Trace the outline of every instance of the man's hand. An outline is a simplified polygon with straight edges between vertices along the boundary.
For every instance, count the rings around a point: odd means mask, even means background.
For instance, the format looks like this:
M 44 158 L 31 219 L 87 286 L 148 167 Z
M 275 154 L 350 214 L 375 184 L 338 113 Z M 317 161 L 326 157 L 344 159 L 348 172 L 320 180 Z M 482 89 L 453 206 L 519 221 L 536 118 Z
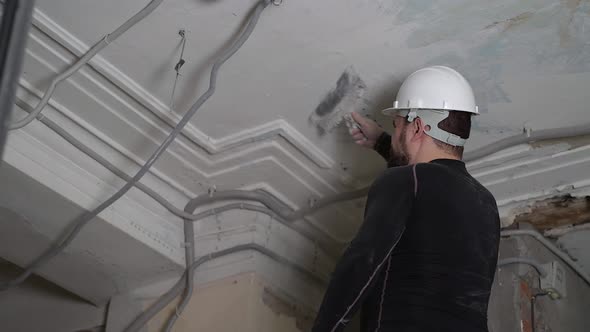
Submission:
M 372 149 L 373 149 L 375 145 L 377 140 L 384 131 L 376 122 L 359 114 L 355 112 L 351 113 L 353 119 L 359 124 L 360 130 L 355 128 L 349 131 L 356 144 Z

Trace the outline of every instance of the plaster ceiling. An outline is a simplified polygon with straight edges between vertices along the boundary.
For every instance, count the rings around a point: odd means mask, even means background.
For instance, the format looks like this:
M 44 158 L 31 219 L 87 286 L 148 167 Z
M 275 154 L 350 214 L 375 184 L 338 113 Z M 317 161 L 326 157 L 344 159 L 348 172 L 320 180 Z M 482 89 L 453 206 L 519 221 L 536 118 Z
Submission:
M 439 1 L 329 0 L 284 0 L 280 6 L 271 6 L 264 12 L 251 39 L 221 70 L 216 95 L 207 103 L 143 181 L 181 207 L 187 199 L 211 190 L 263 188 L 293 208 L 306 207 L 310 198 L 319 198 L 366 186 L 385 165 L 376 154 L 353 145 L 344 127 L 323 134 L 307 120 L 318 104 L 333 87 L 342 72 L 352 66 L 367 85 L 367 112 L 386 128 L 392 127 L 377 111 L 390 105 L 403 78 L 415 69 L 432 64 L 450 65 L 464 74 L 473 85 L 482 114 L 476 118 L 467 152 L 522 131 L 564 127 L 590 123 L 590 33 L 590 2 L 582 0 L 492 1 L 443 0 Z M 89 65 L 59 87 L 44 114 L 72 132 L 129 174 L 153 152 L 173 125 L 207 87 L 209 65 L 235 33 L 256 1 L 167 0 L 152 14 L 106 48 Z M 536 200 L 562 194 L 589 195 L 590 151 L 587 139 L 518 146 L 470 164 L 468 169 L 495 194 L 506 224 Z M 50 79 L 90 46 L 146 5 L 146 1 L 47 0 L 38 2 L 18 97 L 34 106 Z M 98 202 L 109 192 L 100 186 L 118 187 L 121 183 L 105 171 L 90 171 L 96 166 L 68 148 L 38 122 L 11 136 L 6 161 L 14 166 L 22 162 L 19 153 L 39 163 L 39 155 L 25 152 L 27 144 L 41 145 L 70 164 L 96 176 L 98 187 L 76 185 L 74 175 L 67 180 Z M 335 205 L 299 222 L 313 232 L 325 234 L 338 249 L 352 237 L 361 220 L 363 201 Z M 141 197 L 134 200 L 158 217 L 152 224 L 178 235 L 179 221 Z M 172 94 L 181 47 L 180 29 L 187 31 L 186 48 L 174 98 Z M 218 236 L 214 230 L 203 225 L 197 237 Z M 35 179 L 55 189 L 55 179 L 39 176 Z M 92 200 L 77 202 L 78 197 L 63 195 L 82 206 L 92 206 Z M 56 168 L 51 174 L 69 177 Z M 237 223 L 239 216 L 227 217 Z

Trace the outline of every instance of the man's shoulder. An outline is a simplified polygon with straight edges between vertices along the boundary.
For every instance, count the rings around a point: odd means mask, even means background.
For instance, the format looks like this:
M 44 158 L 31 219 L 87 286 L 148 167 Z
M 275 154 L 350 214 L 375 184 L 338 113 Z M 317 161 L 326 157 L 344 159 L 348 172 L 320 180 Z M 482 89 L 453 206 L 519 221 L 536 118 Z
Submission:
M 405 179 L 412 176 L 412 175 L 414 171 L 415 165 L 405 165 L 407 166 L 403 166 L 391 167 L 385 170 L 377 179 L 384 179 L 392 181 L 401 179 Z
M 392 167 L 387 169 L 380 174 L 375 180 L 372 185 L 372 189 L 383 188 L 385 187 L 390 188 L 395 188 L 400 189 L 404 188 L 409 185 L 411 185 L 410 188 L 413 188 L 414 179 L 415 171 L 414 165 L 409 165 L 407 166 L 402 166 Z
M 438 163 L 421 163 L 416 165 L 416 173 L 420 183 L 430 184 L 435 183 L 439 186 L 444 186 L 448 189 L 459 186 L 464 186 L 473 189 L 479 197 L 484 196 L 495 202 L 493 194 L 464 168 L 460 169 L 456 167 Z

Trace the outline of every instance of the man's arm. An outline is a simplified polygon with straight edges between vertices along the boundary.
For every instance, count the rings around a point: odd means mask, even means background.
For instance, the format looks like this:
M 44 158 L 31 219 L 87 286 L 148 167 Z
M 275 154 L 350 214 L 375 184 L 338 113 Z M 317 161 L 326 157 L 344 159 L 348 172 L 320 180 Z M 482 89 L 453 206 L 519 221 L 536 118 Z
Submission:
M 342 331 L 347 323 L 356 312 L 371 288 L 379 272 L 385 265 L 387 259 L 402 236 L 407 220 L 411 214 L 415 193 L 412 166 L 391 169 L 385 172 L 372 186 L 368 197 L 363 225 L 341 258 L 334 271 L 312 330 L 314 332 L 329 332 Z
M 356 144 L 375 150 L 388 162 L 388 167 L 396 166 L 389 163 L 391 152 L 391 136 L 386 132 L 374 121 L 355 112 L 351 113 L 353 119 L 357 122 L 359 128 L 351 129 L 350 133 Z

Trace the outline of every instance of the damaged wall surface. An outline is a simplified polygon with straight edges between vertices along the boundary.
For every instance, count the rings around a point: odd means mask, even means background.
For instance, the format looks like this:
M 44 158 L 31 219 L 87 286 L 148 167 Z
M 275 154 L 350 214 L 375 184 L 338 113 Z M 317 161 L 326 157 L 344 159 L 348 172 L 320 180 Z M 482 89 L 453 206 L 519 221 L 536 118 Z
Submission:
M 560 299 L 553 300 L 548 296 L 538 296 L 534 302 L 535 322 L 532 321 L 531 312 L 531 296 L 544 292 L 540 288 L 538 272 L 526 265 L 511 265 L 497 269 L 488 315 L 490 332 L 505 331 L 509 332 L 526 331 L 558 331 L 579 332 L 586 331 L 590 320 L 586 312 L 590 304 L 590 288 L 574 271 L 567 267 L 565 275 L 566 295 Z M 557 260 L 547 249 L 531 238 L 511 238 L 502 240 L 500 255 L 500 259 L 512 257 L 531 258 L 542 264 Z
M 267 332 L 279 331 L 292 332 L 309 331 L 313 317 L 309 309 L 299 308 L 293 305 L 291 301 L 275 293 L 270 284 L 255 275 L 256 274 L 243 274 L 210 283 L 196 290 L 192 300 L 187 307 L 185 315 L 179 318 L 176 328 L 180 331 L 198 330 L 207 331 L 236 331 Z M 161 331 L 170 315 L 174 314 L 176 303 L 172 303 L 149 323 L 148 331 Z

